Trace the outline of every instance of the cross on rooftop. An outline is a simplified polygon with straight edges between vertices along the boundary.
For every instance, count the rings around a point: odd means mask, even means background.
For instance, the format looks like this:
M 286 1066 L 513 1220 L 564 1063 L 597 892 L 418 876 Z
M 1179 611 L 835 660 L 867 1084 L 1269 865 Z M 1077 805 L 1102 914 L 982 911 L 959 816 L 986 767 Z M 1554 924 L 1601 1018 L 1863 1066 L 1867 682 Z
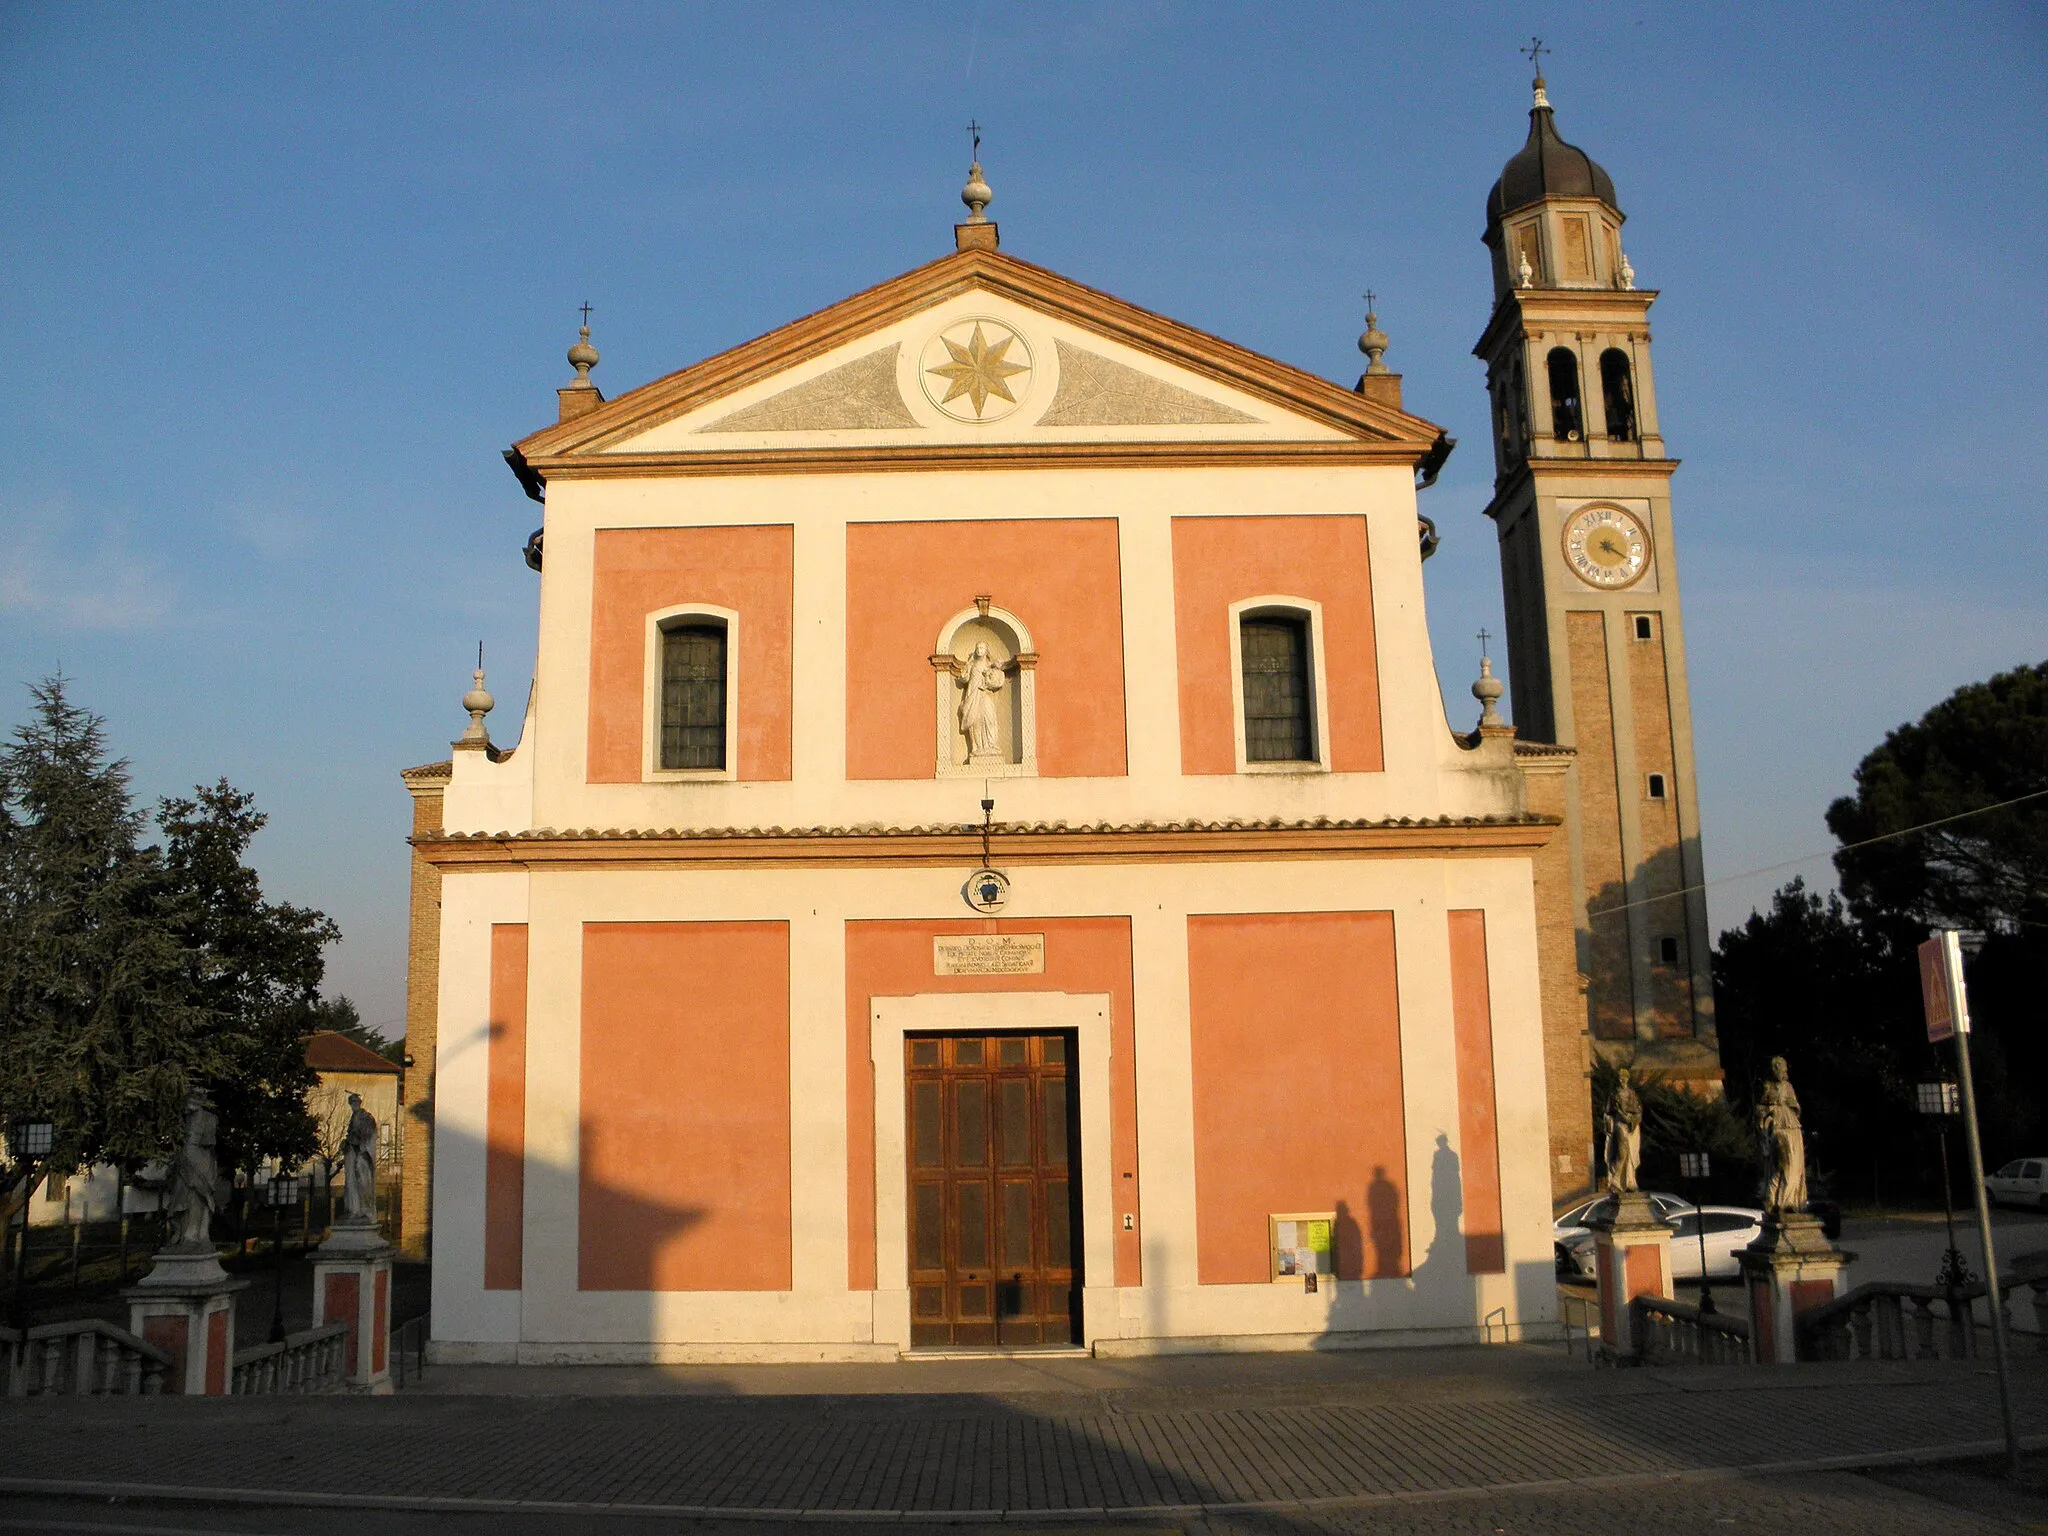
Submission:
M 977 121 L 971 119 L 966 129 L 970 132 L 972 143 L 972 158 L 978 162 L 979 145 L 982 127 Z
M 1488 655 L 1488 643 L 1491 637 L 1488 630 L 1482 627 L 1477 636 L 1482 648 L 1482 659 Z
M 1554 52 L 1544 46 L 1540 37 L 1532 36 L 1530 45 L 1517 51 L 1529 57 L 1536 74 L 1540 79 L 1542 73 L 1540 55 Z
M 593 307 L 586 302 L 580 306 L 584 326 L 587 327 L 589 317 Z

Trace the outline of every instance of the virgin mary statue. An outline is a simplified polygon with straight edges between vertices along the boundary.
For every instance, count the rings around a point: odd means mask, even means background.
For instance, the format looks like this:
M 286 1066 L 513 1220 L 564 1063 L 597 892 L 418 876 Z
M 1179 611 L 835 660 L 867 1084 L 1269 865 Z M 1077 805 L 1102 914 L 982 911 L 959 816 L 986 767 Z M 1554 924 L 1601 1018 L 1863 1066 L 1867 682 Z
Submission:
M 987 642 L 978 642 L 963 668 L 963 695 L 958 710 L 958 727 L 966 739 L 969 765 L 1002 761 L 996 697 L 1006 685 L 1007 679 L 1002 665 L 994 659 Z

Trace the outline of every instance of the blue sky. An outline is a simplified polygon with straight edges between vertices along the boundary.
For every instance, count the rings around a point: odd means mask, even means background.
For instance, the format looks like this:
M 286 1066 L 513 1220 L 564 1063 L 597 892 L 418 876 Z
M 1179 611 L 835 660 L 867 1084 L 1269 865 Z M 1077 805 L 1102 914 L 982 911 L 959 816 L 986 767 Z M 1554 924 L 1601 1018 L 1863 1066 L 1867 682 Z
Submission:
M 2029 4 L 1918 7 L 953 5 L 887 6 L 90 6 L 14 0 L 0 24 L 0 269 L 11 275 L 0 324 L 0 725 L 22 717 L 26 681 L 62 667 L 152 797 L 225 774 L 272 815 L 255 851 L 272 893 L 328 909 L 344 927 L 329 979 L 394 1034 L 402 1021 L 407 805 L 396 771 L 444 753 L 478 639 L 513 712 L 531 671 L 536 587 L 517 550 L 536 519 L 498 451 L 551 418 L 579 302 L 592 302 L 602 385 L 614 396 L 948 250 L 971 114 L 988 126 L 984 158 L 1007 251 L 1347 384 L 1368 284 L 1411 406 L 1464 440 L 1424 507 L 1446 536 L 1428 571 L 1432 627 L 1453 719 L 1464 723 L 1479 627 L 1501 630 L 1482 372 L 1470 355 L 1492 297 L 1480 234 L 1486 189 L 1526 132 L 1526 37 L 1542 32 L 1561 130 L 1611 171 L 1640 283 L 1664 291 L 1654 315 L 1660 409 L 1672 448 L 1708 867 L 1716 927 L 1737 921 L 1785 875 L 1723 878 L 1828 847 L 1820 815 L 1866 750 L 1962 682 L 2048 656 L 2042 359 L 2048 355 L 2048 12 Z

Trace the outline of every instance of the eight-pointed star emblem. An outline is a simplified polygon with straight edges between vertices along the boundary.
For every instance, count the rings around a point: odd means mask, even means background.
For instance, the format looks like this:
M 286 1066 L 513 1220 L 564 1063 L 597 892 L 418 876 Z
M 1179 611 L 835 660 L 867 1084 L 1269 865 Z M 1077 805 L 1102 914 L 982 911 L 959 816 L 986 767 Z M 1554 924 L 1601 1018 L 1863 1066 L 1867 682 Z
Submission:
M 939 404 L 943 407 L 963 395 L 967 397 L 976 419 L 982 419 L 990 397 L 1014 404 L 1017 398 L 1007 383 L 1010 378 L 1030 371 L 1029 364 L 1006 361 L 1006 355 L 1018 338 L 1012 332 L 992 341 L 985 335 L 982 323 L 976 320 L 970 337 L 963 344 L 948 337 L 939 338 L 950 356 L 948 362 L 928 366 L 927 373 L 947 381 L 949 386 Z

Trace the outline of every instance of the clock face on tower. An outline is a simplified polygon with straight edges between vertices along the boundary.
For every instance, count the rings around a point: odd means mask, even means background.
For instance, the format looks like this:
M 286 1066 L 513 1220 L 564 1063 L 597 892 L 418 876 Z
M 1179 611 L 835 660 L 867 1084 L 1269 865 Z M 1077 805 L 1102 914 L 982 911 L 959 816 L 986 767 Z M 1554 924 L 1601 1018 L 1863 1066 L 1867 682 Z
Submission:
M 1582 580 L 1598 588 L 1613 590 L 1630 586 L 1644 574 L 1649 560 L 1649 537 L 1642 523 L 1630 513 L 1617 507 L 1596 505 L 1580 509 L 1568 518 L 1563 528 L 1563 548 L 1567 564 Z

